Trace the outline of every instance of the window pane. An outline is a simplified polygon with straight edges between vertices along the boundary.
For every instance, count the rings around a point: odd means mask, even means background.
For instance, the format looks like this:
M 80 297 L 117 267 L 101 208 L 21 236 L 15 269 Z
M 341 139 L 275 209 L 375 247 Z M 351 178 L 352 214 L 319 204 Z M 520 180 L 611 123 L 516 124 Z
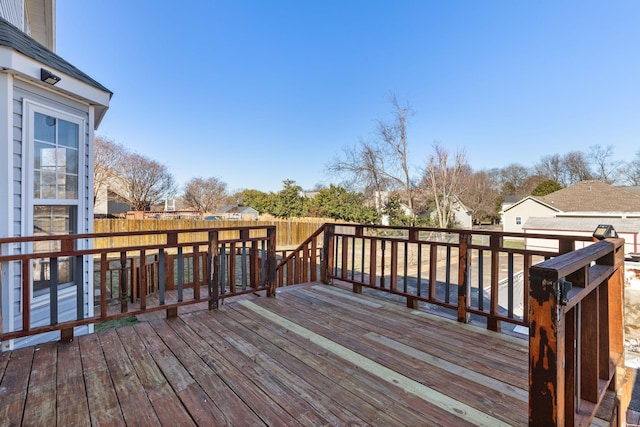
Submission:
M 64 146 L 78 149 L 78 137 L 79 126 L 76 124 L 68 122 L 63 120 L 58 120 L 58 144 Z
M 58 235 L 73 234 L 75 231 L 76 219 L 75 221 L 76 208 L 73 206 L 55 206 L 35 205 L 33 209 L 34 227 L 34 235 Z M 51 283 L 51 261 L 48 257 L 33 261 L 33 296 L 35 297 L 48 294 Z M 62 257 L 58 259 L 58 282 L 59 286 L 67 285 L 74 280 L 74 257 Z M 59 241 L 34 242 L 34 251 L 39 252 L 51 252 L 59 250 L 61 246 Z
M 39 171 L 35 171 L 34 174 L 34 198 L 38 199 L 42 198 L 41 193 L 41 175 Z
M 55 129 L 56 119 L 52 117 L 37 113 L 35 113 L 35 121 L 34 125 L 35 139 L 43 141 L 54 143 L 55 141 Z
M 60 186 L 58 198 L 63 199 L 78 199 L 78 180 L 77 176 L 71 175 L 63 175 L 59 177 Z
M 65 149 L 65 167 L 64 172 L 71 174 L 78 174 L 78 151 L 73 149 Z
M 33 219 L 34 225 L 34 235 L 38 235 L 47 234 L 50 230 L 50 208 L 47 206 L 34 206 L 34 215 Z
M 39 183 L 35 183 L 37 189 L 39 185 L 39 198 L 46 199 L 56 199 L 56 176 L 55 172 L 44 171 L 39 173 L 40 177 Z
M 53 224 L 52 222 L 52 231 L 56 234 L 71 234 L 73 230 L 72 229 L 73 222 L 72 213 L 72 207 L 68 206 L 56 206 L 52 207 L 51 206 Z
M 48 144 L 37 144 L 36 151 L 39 155 L 40 169 L 55 170 L 57 162 L 56 159 L 56 149 Z

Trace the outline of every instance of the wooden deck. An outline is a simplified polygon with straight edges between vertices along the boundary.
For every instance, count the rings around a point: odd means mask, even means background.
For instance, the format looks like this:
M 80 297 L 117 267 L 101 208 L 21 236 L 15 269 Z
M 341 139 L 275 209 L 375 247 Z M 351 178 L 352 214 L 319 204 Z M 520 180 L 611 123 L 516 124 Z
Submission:
M 0 425 L 60 425 L 135 425 L 474 425 L 527 425 L 527 341 L 459 323 L 377 299 L 356 295 L 339 288 L 313 283 L 279 290 L 277 298 L 256 297 L 225 301 L 219 311 L 194 311 L 169 320 L 159 319 L 79 337 L 70 344 L 51 343 L 0 354 Z

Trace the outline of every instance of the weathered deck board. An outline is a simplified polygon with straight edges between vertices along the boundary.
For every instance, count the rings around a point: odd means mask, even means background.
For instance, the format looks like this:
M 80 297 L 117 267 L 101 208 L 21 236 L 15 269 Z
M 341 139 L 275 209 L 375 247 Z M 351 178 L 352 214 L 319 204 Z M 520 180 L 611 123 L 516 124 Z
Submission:
M 77 338 L 73 343 L 44 345 L 0 354 L 0 420 L 9 420 L 9 425 L 42 425 L 55 418 L 59 425 L 75 425 L 80 422 L 96 425 L 451 425 L 526 425 L 527 341 L 493 333 L 415 311 L 387 301 L 355 295 L 337 288 L 308 284 L 280 291 L 275 299 L 251 296 L 225 301 L 218 311 L 195 311 L 170 320 L 160 319 Z
M 3 403 L 0 406 L 0 420 L 7 420 L 7 425 L 20 425 L 22 418 L 27 396 L 29 375 L 31 370 L 34 352 L 34 347 L 11 351 L 4 375 L 0 384 L 0 401 Z
M 49 368 L 57 364 L 57 346 L 54 342 L 40 346 L 34 354 L 33 362 L 29 379 L 29 392 L 25 408 L 22 422 L 26 425 L 44 425 L 56 418 L 56 371 Z
M 361 329 L 357 326 L 358 321 L 352 317 L 344 310 L 336 310 L 331 304 L 324 302 L 320 303 L 309 295 L 305 298 L 299 293 L 291 294 L 292 304 L 287 306 L 289 315 L 295 322 L 344 346 L 348 346 L 359 354 L 365 355 L 372 360 L 422 384 L 426 384 L 435 392 L 451 398 L 454 402 L 443 404 L 450 405 L 455 412 L 460 410 L 455 401 L 458 396 L 465 395 L 466 404 L 485 413 L 490 414 L 509 424 L 521 422 L 522 418 L 513 418 L 509 415 L 527 412 L 527 396 L 524 390 L 514 390 L 520 392 L 524 399 L 519 400 L 505 390 L 499 391 L 494 389 L 487 390 L 486 384 L 494 379 L 488 376 L 478 377 L 476 382 L 470 380 L 465 369 L 446 370 L 428 363 L 401 353 L 393 346 L 379 345 L 381 342 L 370 339 L 372 333 L 382 337 L 389 332 L 379 329 L 375 324 L 361 325 L 369 328 Z M 469 353 L 477 348 L 463 346 L 458 353 Z M 320 311 L 326 316 L 312 316 L 311 313 Z M 501 366 L 493 363 L 493 371 L 499 371 Z M 397 330 L 402 333 L 404 326 Z M 521 363 L 526 364 L 524 356 Z M 318 305 L 323 305 L 321 310 Z

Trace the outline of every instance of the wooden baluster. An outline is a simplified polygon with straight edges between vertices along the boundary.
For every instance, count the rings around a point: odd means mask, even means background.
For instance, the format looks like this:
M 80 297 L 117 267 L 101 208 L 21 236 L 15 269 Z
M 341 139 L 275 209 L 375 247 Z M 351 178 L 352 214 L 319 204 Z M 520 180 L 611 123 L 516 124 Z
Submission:
M 126 251 L 122 251 L 120 254 L 120 275 L 119 279 L 120 295 L 120 301 L 121 313 L 126 313 L 128 310 L 128 306 L 127 283 L 127 262 Z
M 471 248 L 470 250 L 472 235 L 466 233 L 462 233 L 459 238 L 458 259 L 458 292 L 457 317 L 459 322 L 468 323 L 470 319 L 470 314 L 466 311 L 470 301 L 470 283 L 469 276 L 471 269 Z

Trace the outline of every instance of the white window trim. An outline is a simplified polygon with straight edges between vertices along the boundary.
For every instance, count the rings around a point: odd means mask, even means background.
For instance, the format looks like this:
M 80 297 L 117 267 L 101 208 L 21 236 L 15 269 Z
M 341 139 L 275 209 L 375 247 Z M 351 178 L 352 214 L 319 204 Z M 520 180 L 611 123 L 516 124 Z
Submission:
M 23 147 L 22 170 L 22 203 L 23 217 L 21 229 L 23 235 L 33 235 L 33 208 L 35 204 L 58 206 L 76 206 L 76 216 L 75 220 L 76 230 L 79 231 L 83 222 L 82 214 L 87 206 L 82 190 L 86 184 L 85 167 L 84 162 L 86 151 L 85 131 L 86 127 L 86 119 L 79 115 L 74 115 L 62 110 L 30 100 L 25 99 L 23 103 L 22 122 L 22 141 Z M 33 194 L 34 176 L 33 160 L 34 152 L 34 121 L 35 113 L 43 114 L 77 124 L 79 129 L 78 150 L 78 199 L 37 199 L 37 204 Z M 48 302 L 49 295 L 33 296 L 33 286 L 30 290 L 30 301 L 32 309 Z M 59 289 L 58 299 L 69 293 L 67 289 Z M 32 251 L 32 244 L 23 244 L 23 251 Z

